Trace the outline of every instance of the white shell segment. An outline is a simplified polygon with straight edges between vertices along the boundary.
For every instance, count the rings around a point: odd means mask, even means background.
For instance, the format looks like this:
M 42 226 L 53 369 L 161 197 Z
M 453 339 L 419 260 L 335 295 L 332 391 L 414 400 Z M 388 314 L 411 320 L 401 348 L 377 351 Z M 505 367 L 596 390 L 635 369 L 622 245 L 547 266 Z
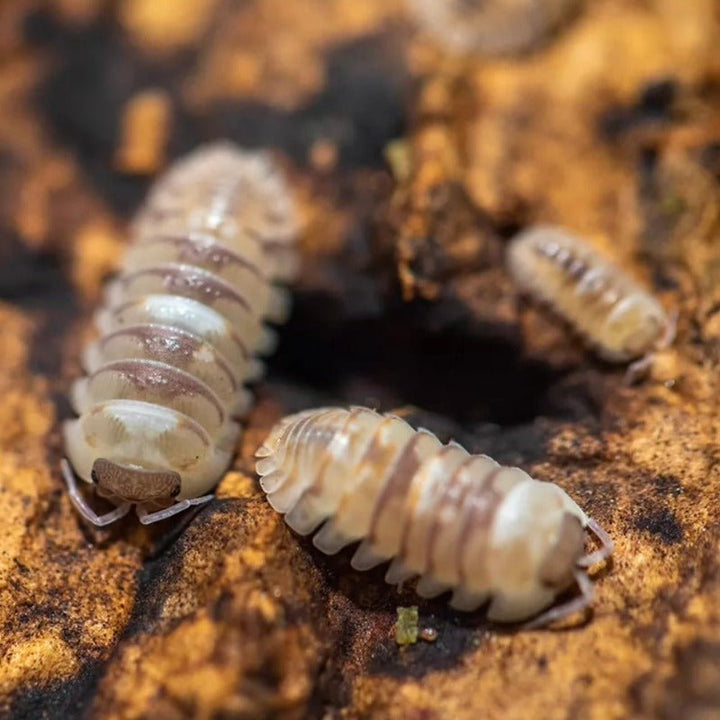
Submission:
M 166 363 L 188 373 L 207 385 L 216 395 L 228 413 L 234 416 L 247 409 L 250 401 L 249 391 L 239 386 L 235 375 L 226 358 L 211 344 L 198 335 L 168 325 L 146 324 L 126 327 L 103 337 L 87 346 L 83 355 L 83 367 L 88 374 L 94 373 L 107 363 L 124 360 L 141 359 Z
M 519 468 L 503 467 L 485 455 L 472 455 L 455 443 L 444 445 L 426 430 L 415 430 L 402 419 L 363 408 L 324 408 L 288 416 L 275 425 L 258 452 L 256 469 L 269 500 L 299 534 L 316 533 L 312 541 L 321 550 L 331 555 L 350 543 L 361 540 L 351 563 L 357 569 L 366 569 L 393 558 L 386 580 L 396 583 L 419 575 L 418 593 L 427 598 L 452 589 L 454 608 L 471 611 L 490 598 L 489 618 L 500 621 L 524 620 L 547 607 L 574 581 L 574 569 L 582 554 L 588 518 L 558 485 L 535 480 Z
M 192 235 L 186 236 L 161 236 L 152 238 L 143 243 L 130 246 L 125 254 L 123 268 L 124 273 L 131 273 L 166 263 L 183 264 L 211 272 L 224 280 L 233 288 L 242 289 L 244 299 L 249 303 L 252 311 L 256 317 L 265 317 L 271 303 L 272 287 L 258 265 L 261 261 L 260 247 L 256 243 L 257 256 L 254 260 L 241 256 L 223 245 L 210 235 Z
M 273 351 L 277 336 L 265 323 L 285 320 L 290 302 L 287 291 L 275 283 L 293 278 L 287 267 L 297 267 L 297 213 L 283 174 L 269 153 L 239 149 L 231 143 L 221 142 L 201 147 L 172 166 L 154 184 L 133 223 L 131 243 L 122 262 L 119 276 L 107 286 L 104 305 L 95 315 L 99 336 L 83 351 L 83 365 L 88 376 L 77 381 L 72 388 L 72 402 L 79 418 L 64 424 L 66 453 L 77 476 L 90 483 L 94 460 L 103 459 L 119 467 L 120 483 L 112 486 L 124 489 L 122 468 L 180 474 L 181 494 L 167 503 L 195 498 L 212 488 L 229 464 L 241 429 L 234 419 L 248 410 L 253 398 L 245 385 L 263 375 L 262 355 Z M 132 475 L 132 482 L 145 482 L 142 471 Z M 150 512 L 160 519 L 168 513 Z
M 101 309 L 96 316 L 97 327 L 104 336 L 130 326 L 151 324 L 166 325 L 197 334 L 216 348 L 221 355 L 227 358 L 236 375 L 243 371 L 250 364 L 250 356 L 247 348 L 242 340 L 235 332 L 228 320 L 215 310 L 196 300 L 184 297 L 169 295 L 148 295 L 115 307 Z
M 109 307 L 116 307 L 150 295 L 171 295 L 175 297 L 183 297 L 195 300 L 219 313 L 229 322 L 237 336 L 243 339 L 243 344 L 249 353 L 256 354 L 260 346 L 260 341 L 263 331 L 262 321 L 254 312 L 241 291 L 237 291 L 223 279 L 206 270 L 183 264 L 168 263 L 144 268 L 124 275 L 108 285 L 107 300 Z

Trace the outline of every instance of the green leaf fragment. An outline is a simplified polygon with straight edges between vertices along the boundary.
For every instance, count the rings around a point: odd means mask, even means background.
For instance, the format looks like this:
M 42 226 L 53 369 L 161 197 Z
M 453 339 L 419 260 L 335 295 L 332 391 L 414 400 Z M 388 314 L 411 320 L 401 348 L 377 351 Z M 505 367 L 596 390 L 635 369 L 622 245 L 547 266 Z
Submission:
M 397 619 L 395 627 L 395 638 L 398 645 L 408 645 L 417 643 L 419 631 L 418 627 L 419 619 L 418 606 L 412 606 L 410 607 L 397 607 Z

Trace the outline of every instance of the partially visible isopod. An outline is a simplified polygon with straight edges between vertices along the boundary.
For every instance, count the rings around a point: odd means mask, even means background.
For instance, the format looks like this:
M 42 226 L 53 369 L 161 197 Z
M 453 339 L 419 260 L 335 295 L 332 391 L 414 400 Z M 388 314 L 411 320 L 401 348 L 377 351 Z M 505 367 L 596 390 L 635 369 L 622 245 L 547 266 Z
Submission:
M 582 0 L 409 0 L 415 18 L 423 28 L 439 42 L 452 51 L 463 53 L 475 52 L 488 55 L 500 55 L 527 51 L 542 43 L 576 8 Z
M 298 258 L 295 246 L 298 221 L 295 206 L 283 175 L 269 153 L 262 151 L 245 151 L 227 141 L 202 147 L 178 161 L 161 176 L 151 189 L 148 198 L 133 222 L 133 241 L 141 243 L 163 236 L 191 233 L 209 233 L 223 240 L 226 246 L 256 265 L 260 261 L 271 280 L 282 281 L 292 279 L 296 273 Z
M 297 226 L 293 203 L 279 169 L 267 153 L 247 151 L 223 142 L 203 147 L 177 162 L 156 182 L 134 223 L 132 242 L 125 255 L 120 275 L 108 285 L 104 305 L 95 317 L 99 338 L 84 349 L 83 362 L 87 376 L 76 381 L 70 394 L 78 418 L 64 423 L 64 437 L 68 460 L 62 466 L 72 502 L 86 519 L 101 527 L 125 515 L 134 505 L 142 523 L 156 522 L 211 498 L 207 495 L 230 463 L 240 431 L 236 418 L 248 409 L 252 397 L 244 385 L 263 373 L 261 356 L 273 350 L 276 336 L 265 324 L 284 320 L 288 309 L 287 291 L 275 284 L 291 278 L 297 265 L 295 241 Z M 99 517 L 81 494 L 75 477 L 95 484 L 97 494 L 110 500 L 117 507 Z
M 606 260 L 579 239 L 561 228 L 549 226 L 535 226 L 518 234 L 509 244 L 506 266 L 518 289 L 549 305 L 578 332 L 603 359 L 612 362 L 627 362 L 640 358 L 643 363 L 653 352 L 669 345 L 674 337 L 675 324 L 658 301 L 623 271 Z
M 399 417 L 358 407 L 314 409 L 286 417 L 275 426 L 257 453 L 257 470 L 271 506 L 285 515 L 286 523 L 302 536 L 317 531 L 312 541 L 322 551 L 332 555 L 348 544 L 362 540 L 351 561 L 354 568 L 363 571 L 393 558 L 385 579 L 394 585 L 418 575 L 417 594 L 430 598 L 452 589 L 452 607 L 469 612 L 489 601 L 488 618 L 509 623 L 530 618 L 554 603 L 559 594 L 576 582 L 582 595 L 541 614 L 532 625 L 544 624 L 589 607 L 592 601 L 592 585 L 584 569 L 608 557 L 614 548 L 608 535 L 555 484 L 535 480 L 518 468 L 503 467 L 485 455 L 472 455 L 455 443 L 444 445 L 426 429 L 415 430 Z M 603 548 L 585 555 L 584 547 L 588 528 L 603 544 Z

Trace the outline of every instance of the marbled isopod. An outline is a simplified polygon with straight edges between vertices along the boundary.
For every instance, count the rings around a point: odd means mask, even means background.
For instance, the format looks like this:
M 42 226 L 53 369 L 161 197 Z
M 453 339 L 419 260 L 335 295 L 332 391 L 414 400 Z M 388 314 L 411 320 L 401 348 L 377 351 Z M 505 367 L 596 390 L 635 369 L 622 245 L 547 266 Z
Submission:
M 311 534 L 323 524 L 312 540 L 321 551 L 332 555 L 350 543 L 362 540 L 351 561 L 354 568 L 363 571 L 392 558 L 385 580 L 393 585 L 419 575 L 417 593 L 428 598 L 452 589 L 452 607 L 469 612 L 489 601 L 488 618 L 503 622 L 526 620 L 549 607 L 562 592 L 577 582 L 581 595 L 540 615 L 533 623 L 544 624 L 589 606 L 592 600 L 592 585 L 584 569 L 608 557 L 614 548 L 607 534 L 556 485 L 535 480 L 518 468 L 503 467 L 485 455 L 472 455 L 455 443 L 444 445 L 430 432 L 414 428 L 398 417 L 355 406 L 349 409 L 323 408 L 290 415 L 275 425 L 256 455 L 261 485 L 273 507 L 284 515 L 288 525 L 301 535 Z M 587 528 L 601 540 L 602 549 L 585 555 L 584 547 Z
M 543 43 L 552 32 L 581 4 L 582 0 L 408 0 L 416 20 L 428 33 L 449 50 L 462 53 L 478 53 L 493 56 L 528 51 Z
M 547 304 L 572 326 L 603 359 L 612 362 L 624 362 L 649 357 L 654 351 L 670 345 L 674 337 L 675 323 L 667 314 L 659 302 L 624 272 L 604 259 L 581 240 L 561 228 L 550 226 L 535 226 L 518 234 L 510 243 L 507 255 L 507 268 L 519 290 Z
M 132 238 L 117 278 L 108 285 L 105 302 L 95 318 L 100 337 L 85 349 L 82 360 L 87 376 L 76 381 L 71 392 L 73 406 L 79 417 L 64 424 L 65 449 L 70 463 L 63 461 L 63 472 L 74 504 L 87 519 L 100 527 L 120 518 L 134 505 L 142 523 L 156 522 L 211 498 L 207 494 L 229 465 L 240 430 L 236 418 L 248 409 L 252 397 L 243 384 L 260 376 L 264 368 L 257 356 L 272 351 L 276 337 L 264 322 L 282 322 L 288 311 L 287 291 L 275 284 L 292 278 L 298 263 L 295 243 L 297 223 L 293 202 L 281 172 L 268 153 L 242 150 L 224 141 L 197 149 L 158 178 L 133 225 Z M 117 508 L 99 517 L 88 505 L 77 486 L 76 476 L 95 484 L 97 494 L 110 500 Z

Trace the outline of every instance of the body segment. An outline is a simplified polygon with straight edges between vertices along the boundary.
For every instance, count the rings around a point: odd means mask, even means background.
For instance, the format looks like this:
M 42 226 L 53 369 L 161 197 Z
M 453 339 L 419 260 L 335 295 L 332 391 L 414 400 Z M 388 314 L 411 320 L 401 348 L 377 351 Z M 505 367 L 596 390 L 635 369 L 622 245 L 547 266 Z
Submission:
M 353 568 L 364 570 L 392 559 L 385 579 L 394 584 L 419 575 L 417 593 L 428 598 L 452 589 L 452 607 L 470 611 L 489 601 L 488 618 L 500 621 L 522 621 L 553 605 L 555 598 L 577 580 L 584 595 L 570 607 L 552 609 L 541 619 L 550 620 L 590 603 L 589 580 L 580 570 L 588 556 L 583 553 L 587 527 L 603 539 L 602 557 L 609 555 L 613 547 L 607 535 L 556 485 L 535 480 L 518 468 L 503 467 L 487 456 L 472 455 L 455 443 L 444 445 L 427 430 L 415 430 L 400 418 L 358 408 L 324 408 L 290 415 L 275 426 L 257 453 L 257 471 L 269 501 L 295 531 L 304 535 L 315 532 L 313 544 L 329 555 L 352 543 L 361 541 L 352 559 Z
M 135 504 L 143 523 L 161 519 L 205 499 L 230 462 L 240 430 L 236 418 L 249 408 L 250 392 L 243 385 L 263 373 L 259 356 L 273 350 L 276 336 L 264 323 L 283 320 L 287 313 L 287 292 L 275 284 L 292 276 L 295 266 L 295 218 L 289 194 L 279 170 L 265 153 L 246 152 L 224 142 L 199 149 L 176 164 L 157 181 L 134 224 L 131 243 L 125 255 L 118 278 L 108 285 L 104 305 L 95 316 L 99 337 L 84 350 L 83 363 L 88 376 L 77 381 L 72 390 L 73 407 L 80 417 L 65 424 L 64 437 L 69 462 L 62 467 L 76 505 L 87 518 L 98 525 L 115 520 Z M 117 510 L 98 518 L 83 499 L 75 481 L 76 476 L 97 486 L 97 493 L 115 502 Z
M 425 30 L 451 51 L 491 55 L 501 55 L 529 51 L 544 43 L 550 34 L 578 8 L 582 0 L 408 0 L 418 22 Z

